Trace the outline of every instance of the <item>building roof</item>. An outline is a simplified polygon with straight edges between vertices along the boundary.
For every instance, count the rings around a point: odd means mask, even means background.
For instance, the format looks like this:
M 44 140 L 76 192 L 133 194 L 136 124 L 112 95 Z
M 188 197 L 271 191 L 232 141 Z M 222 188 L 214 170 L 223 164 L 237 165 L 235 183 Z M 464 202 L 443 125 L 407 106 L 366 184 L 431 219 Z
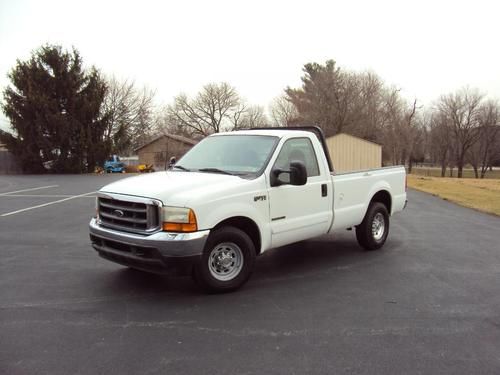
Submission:
M 378 143 L 371 141 L 346 133 L 339 133 L 337 134 L 326 138 L 329 139 L 335 138 L 341 136 L 346 136 L 364 142 L 374 145 L 382 147 L 382 145 Z
M 154 138 L 148 142 L 141 146 L 133 150 L 136 152 L 150 144 L 157 141 L 162 138 L 165 137 L 184 143 L 190 145 L 194 145 L 198 142 L 197 141 L 181 136 L 173 134 L 168 133 L 164 133 Z

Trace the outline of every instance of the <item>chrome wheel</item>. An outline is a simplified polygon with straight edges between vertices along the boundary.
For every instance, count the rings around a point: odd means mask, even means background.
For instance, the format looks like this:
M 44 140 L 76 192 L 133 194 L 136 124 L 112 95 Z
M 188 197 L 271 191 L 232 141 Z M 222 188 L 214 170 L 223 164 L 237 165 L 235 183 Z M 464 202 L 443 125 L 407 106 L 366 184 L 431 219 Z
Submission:
M 239 274 L 243 267 L 244 260 L 242 251 L 239 246 L 231 242 L 219 243 L 215 248 L 213 248 L 208 258 L 208 264 L 211 275 L 216 279 L 220 281 L 228 281 L 234 279 Z
M 385 227 L 385 219 L 383 214 L 379 212 L 374 217 L 372 223 L 372 233 L 374 240 L 378 241 L 381 240 L 384 235 Z

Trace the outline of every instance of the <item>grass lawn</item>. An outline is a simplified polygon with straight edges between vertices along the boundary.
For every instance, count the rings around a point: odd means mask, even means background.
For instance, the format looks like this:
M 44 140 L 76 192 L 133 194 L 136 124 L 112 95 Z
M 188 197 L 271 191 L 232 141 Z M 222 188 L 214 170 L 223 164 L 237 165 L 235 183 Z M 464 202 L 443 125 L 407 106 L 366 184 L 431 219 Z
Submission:
M 473 208 L 480 211 L 500 216 L 500 179 L 464 179 L 450 178 L 432 177 L 413 175 L 408 175 L 408 186 L 412 188 L 432 194 L 467 207 Z

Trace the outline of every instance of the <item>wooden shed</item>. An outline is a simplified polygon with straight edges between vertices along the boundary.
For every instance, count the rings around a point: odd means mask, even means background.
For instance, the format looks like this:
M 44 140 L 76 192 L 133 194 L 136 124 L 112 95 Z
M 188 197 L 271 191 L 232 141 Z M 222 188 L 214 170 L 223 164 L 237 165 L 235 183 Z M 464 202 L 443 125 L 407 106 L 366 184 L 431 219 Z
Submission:
M 13 154 L 9 152 L 5 144 L 0 144 L 0 174 L 13 174 L 22 173 L 21 167 L 16 158 Z
M 379 168 L 382 166 L 382 146 L 373 142 L 344 133 L 341 133 L 326 139 L 334 169 L 337 172 L 343 172 Z
M 188 151 L 191 147 L 198 142 L 182 136 L 165 133 L 153 139 L 149 142 L 134 150 L 138 155 L 140 164 L 154 165 L 153 166 L 156 171 L 164 170 L 168 164 L 171 157 L 174 156 L 178 159 Z

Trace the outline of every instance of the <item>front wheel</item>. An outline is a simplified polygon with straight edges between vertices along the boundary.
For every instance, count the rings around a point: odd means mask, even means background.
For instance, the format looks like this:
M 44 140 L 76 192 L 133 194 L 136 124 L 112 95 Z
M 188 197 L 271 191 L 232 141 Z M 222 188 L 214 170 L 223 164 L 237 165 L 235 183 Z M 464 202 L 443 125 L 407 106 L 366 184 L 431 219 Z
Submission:
M 389 215 L 386 206 L 379 202 L 372 202 L 368 208 L 367 212 L 361 224 L 356 227 L 356 235 L 359 245 L 368 250 L 375 250 L 381 248 L 384 244 L 387 238 L 389 231 Z
M 208 291 L 214 293 L 220 293 L 234 291 L 243 285 L 249 278 L 252 272 L 256 256 L 255 247 L 252 241 L 246 233 L 237 228 L 228 226 L 218 229 L 211 233 L 205 246 L 201 261 L 194 269 L 194 279 L 199 285 Z

